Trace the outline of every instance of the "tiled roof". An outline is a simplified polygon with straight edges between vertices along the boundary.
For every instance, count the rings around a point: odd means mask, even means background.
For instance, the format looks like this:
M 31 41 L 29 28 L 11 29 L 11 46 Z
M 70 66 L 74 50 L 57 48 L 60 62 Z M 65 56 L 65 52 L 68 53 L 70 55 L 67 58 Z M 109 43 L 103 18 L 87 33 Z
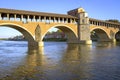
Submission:
M 10 9 L 0 8 L 0 13 L 4 13 L 15 14 L 20 14 L 27 15 L 31 15 L 44 16 L 57 17 L 71 18 L 75 18 L 78 19 L 75 17 L 70 15 L 64 14 L 51 13 L 43 12 L 30 11 L 20 10 Z

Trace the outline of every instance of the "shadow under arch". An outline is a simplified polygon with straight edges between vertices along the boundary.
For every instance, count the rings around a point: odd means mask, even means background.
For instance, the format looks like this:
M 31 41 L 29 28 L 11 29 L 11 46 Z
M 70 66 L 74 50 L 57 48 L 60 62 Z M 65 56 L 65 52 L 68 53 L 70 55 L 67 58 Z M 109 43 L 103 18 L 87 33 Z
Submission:
M 91 33 L 91 38 L 94 42 L 94 40 L 97 41 L 110 41 L 110 36 L 102 29 L 96 28 L 92 30 Z
M 120 41 L 120 31 L 118 31 L 115 35 L 115 39 L 118 41 Z
M 1 26 L 12 28 L 22 33 L 27 41 L 29 42 L 34 41 L 34 39 L 32 35 L 28 30 L 21 26 L 16 24 L 10 23 L 4 23 L 0 24 L 0 27 L 3 27 Z
M 64 25 L 57 25 L 52 27 L 46 32 L 45 33 L 43 37 L 42 36 L 42 41 L 43 39 L 47 33 L 51 28 L 57 28 L 64 32 L 67 37 L 67 43 L 77 43 L 78 41 L 78 39 L 77 32 L 76 32 L 68 26 Z

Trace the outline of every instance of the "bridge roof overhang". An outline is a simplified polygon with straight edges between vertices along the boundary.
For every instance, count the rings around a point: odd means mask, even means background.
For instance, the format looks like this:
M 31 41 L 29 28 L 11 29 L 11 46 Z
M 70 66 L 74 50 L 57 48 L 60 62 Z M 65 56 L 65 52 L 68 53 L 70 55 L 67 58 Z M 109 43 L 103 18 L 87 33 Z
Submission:
M 25 15 L 29 15 L 42 16 L 53 17 L 57 17 L 68 18 L 72 18 L 76 19 L 78 18 L 70 15 L 64 14 L 51 13 L 43 12 L 30 11 L 22 10 L 8 9 L 4 8 L 0 8 L 0 13 L 16 14 Z

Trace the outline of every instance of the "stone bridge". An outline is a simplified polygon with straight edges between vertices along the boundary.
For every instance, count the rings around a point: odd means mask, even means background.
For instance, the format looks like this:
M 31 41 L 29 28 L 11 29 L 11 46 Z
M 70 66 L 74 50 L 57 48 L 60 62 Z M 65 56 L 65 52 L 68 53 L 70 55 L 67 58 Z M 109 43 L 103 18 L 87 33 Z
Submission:
M 88 17 L 88 15 L 83 8 L 79 8 L 72 10 L 68 11 L 68 14 L 64 14 L 48 13 L 42 12 L 26 11 L 22 10 L 6 9 L 0 8 L 0 26 L 5 26 L 13 28 L 17 30 L 23 34 L 24 36 L 28 41 L 28 46 L 39 47 L 37 46 L 42 46 L 44 45 L 43 40 L 44 36 L 45 36 L 49 29 L 53 28 L 57 28 L 63 31 L 67 36 L 67 42 L 70 43 L 77 43 L 92 44 L 91 38 L 90 38 L 92 30 L 93 31 L 94 31 L 98 34 L 99 38 L 99 41 L 115 41 L 115 36 L 120 30 L 120 24 L 118 23 L 114 23 L 101 20 L 93 19 Z

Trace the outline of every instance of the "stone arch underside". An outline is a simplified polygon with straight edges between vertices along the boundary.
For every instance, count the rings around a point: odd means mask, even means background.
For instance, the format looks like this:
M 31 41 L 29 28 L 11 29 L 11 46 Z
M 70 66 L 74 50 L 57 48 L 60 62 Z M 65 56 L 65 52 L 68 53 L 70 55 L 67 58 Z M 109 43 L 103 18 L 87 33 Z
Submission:
M 67 37 L 67 43 L 77 43 L 78 42 L 78 38 L 77 33 L 74 32 L 76 31 L 74 31 L 70 28 L 66 26 L 55 26 L 54 28 L 57 28 L 64 32 Z M 45 33 L 42 39 L 43 41 L 43 39 L 47 33 L 48 31 L 48 29 L 46 33 L 45 31 Z M 52 28 L 54 27 L 50 27 Z
M 32 35 L 31 36 L 30 32 L 25 29 L 24 28 L 24 27 L 14 24 L 8 24 L 10 23 L 6 24 L 7 23 L 3 24 L 0 24 L 0 26 L 3 26 L 12 28 L 22 33 L 27 41 L 28 41 L 28 46 L 29 44 L 29 43 L 34 41 L 34 39 Z
M 107 34 L 104 30 L 97 28 L 98 29 L 94 29 L 90 32 L 95 32 L 91 34 L 98 36 L 97 37 L 97 41 L 111 41 L 110 37 L 111 36 Z
M 118 31 L 115 35 L 115 39 L 118 41 L 120 41 L 120 31 Z

